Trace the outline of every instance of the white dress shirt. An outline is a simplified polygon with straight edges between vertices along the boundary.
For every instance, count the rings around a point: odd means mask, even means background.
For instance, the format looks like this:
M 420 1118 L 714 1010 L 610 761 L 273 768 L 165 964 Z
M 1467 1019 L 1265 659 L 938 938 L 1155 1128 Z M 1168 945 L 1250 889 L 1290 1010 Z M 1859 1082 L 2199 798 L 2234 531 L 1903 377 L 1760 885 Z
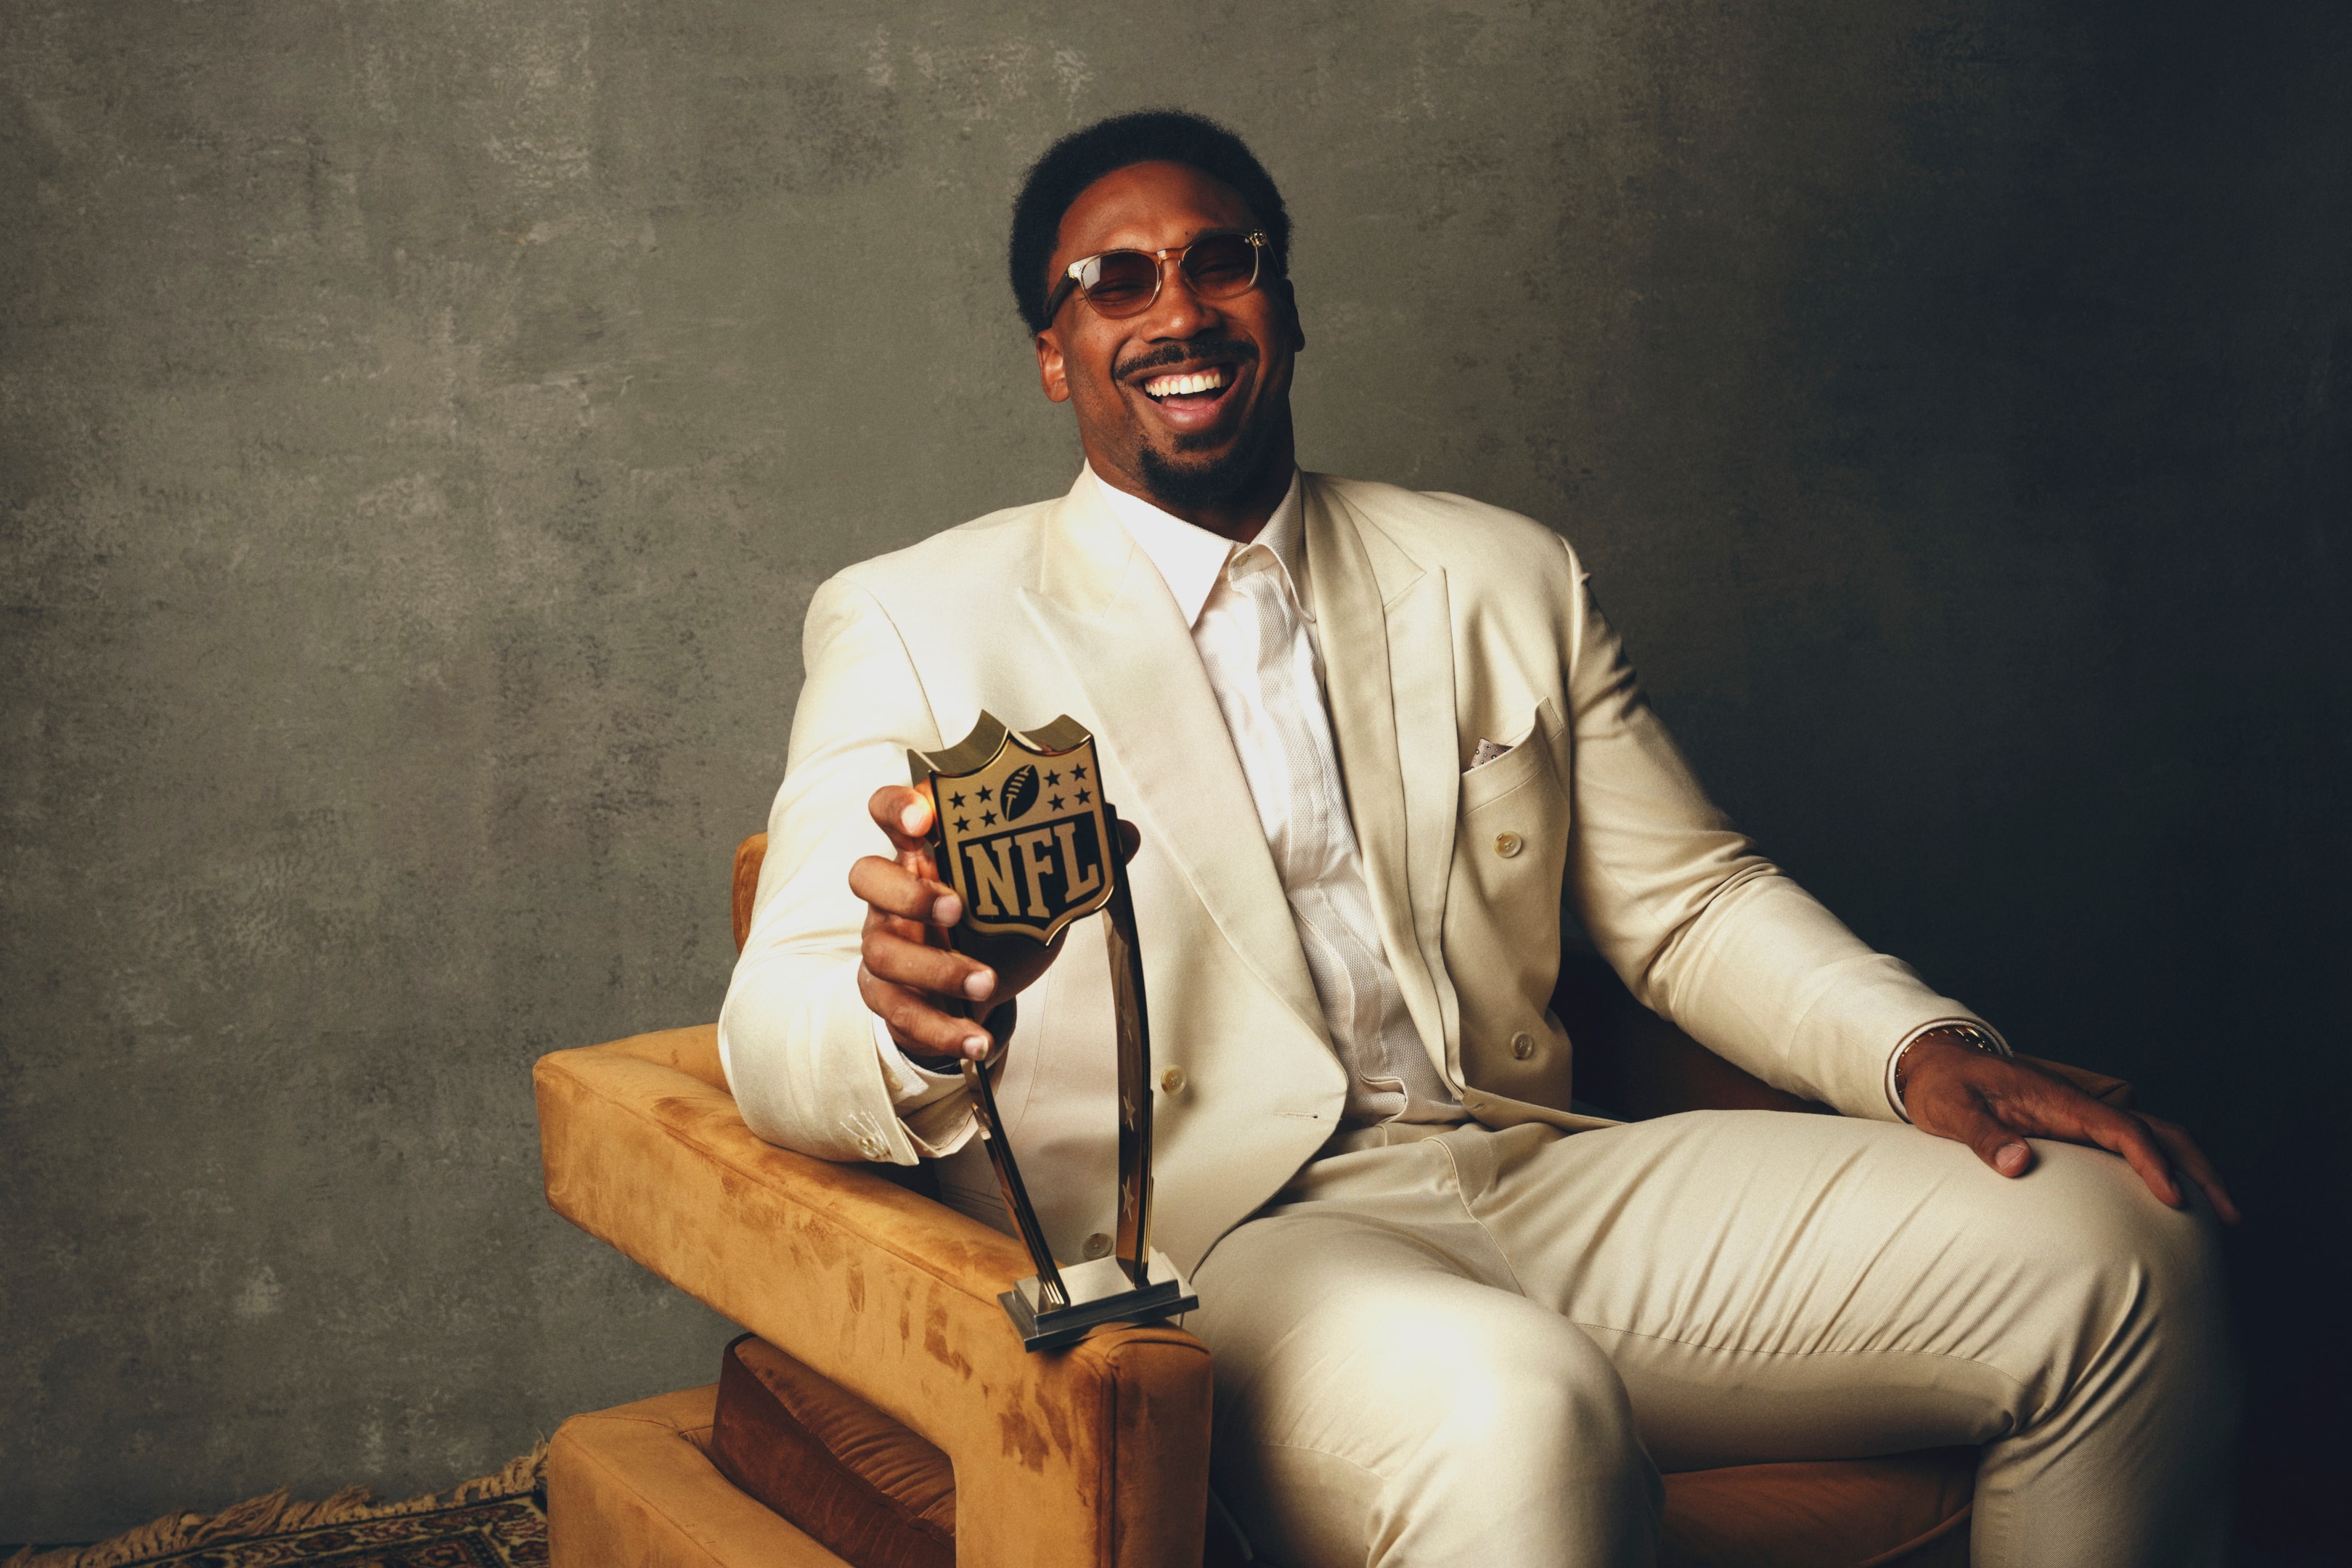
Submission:
M 1453 1122 L 1468 1117 L 1434 1067 L 1405 1005 L 1381 942 L 1333 742 L 1308 584 L 1301 486 L 1296 473 L 1285 498 L 1254 541 L 1242 545 L 1179 519 L 1089 474 L 1108 509 L 1154 564 L 1183 616 L 1224 719 L 1285 891 L 1335 1052 L 1348 1072 L 1347 1122 Z M 929 1071 L 903 1057 L 877 1016 L 876 1035 L 893 1102 L 904 1117 L 940 1101 L 961 1079 Z
M 1181 520 L 1095 477 L 1103 500 L 1160 572 L 1185 618 L 1237 753 L 1293 917 L 1334 1048 L 1349 1074 L 1346 1121 L 1461 1121 L 1467 1115 L 1439 1076 L 1411 1018 L 1383 947 L 1349 814 L 1326 703 L 1320 653 L 1312 616 L 1301 486 L 1296 473 L 1284 499 L 1253 542 L 1240 545 Z

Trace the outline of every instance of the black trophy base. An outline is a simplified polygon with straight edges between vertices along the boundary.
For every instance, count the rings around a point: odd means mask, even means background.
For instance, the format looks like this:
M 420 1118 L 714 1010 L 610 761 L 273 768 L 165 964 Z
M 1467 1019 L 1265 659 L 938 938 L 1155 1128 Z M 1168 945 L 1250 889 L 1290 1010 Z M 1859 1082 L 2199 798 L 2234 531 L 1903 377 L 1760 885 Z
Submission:
M 1162 1253 L 1154 1248 L 1150 1258 L 1151 1284 L 1135 1287 L 1118 1259 L 1107 1257 L 1064 1268 L 1059 1272 L 1072 1300 L 1066 1308 L 1039 1310 L 1039 1280 L 1034 1276 L 1021 1279 L 1014 1289 L 1001 1293 L 998 1299 L 1031 1352 L 1074 1343 L 1094 1327 L 1114 1321 L 1153 1321 L 1191 1310 L 1200 1304 L 1191 1287 Z

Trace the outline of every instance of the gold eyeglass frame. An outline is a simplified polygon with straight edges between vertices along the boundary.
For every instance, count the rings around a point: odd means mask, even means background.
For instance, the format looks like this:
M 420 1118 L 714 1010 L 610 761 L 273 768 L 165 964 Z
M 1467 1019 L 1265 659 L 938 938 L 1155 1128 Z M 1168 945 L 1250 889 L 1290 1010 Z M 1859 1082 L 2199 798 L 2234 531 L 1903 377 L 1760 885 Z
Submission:
M 1076 259 L 1067 267 L 1045 302 L 1045 319 L 1049 324 L 1074 292 L 1109 319 L 1122 319 L 1150 311 L 1165 286 L 1171 257 L 1180 274 L 1185 258 L 1192 248 L 1209 240 L 1238 237 L 1252 247 L 1253 270 L 1247 282 L 1229 294 L 1202 295 L 1189 279 L 1186 284 L 1202 299 L 1234 299 L 1254 289 L 1264 271 L 1265 253 L 1271 243 L 1265 232 L 1219 230 L 1199 236 L 1185 247 L 1150 250 L 1122 247 Z M 1129 254 L 1149 257 L 1155 264 L 1154 287 L 1150 297 L 1134 310 L 1111 317 L 1085 294 L 1088 285 L 1082 274 L 1091 266 L 1099 274 L 1100 263 L 1109 257 Z

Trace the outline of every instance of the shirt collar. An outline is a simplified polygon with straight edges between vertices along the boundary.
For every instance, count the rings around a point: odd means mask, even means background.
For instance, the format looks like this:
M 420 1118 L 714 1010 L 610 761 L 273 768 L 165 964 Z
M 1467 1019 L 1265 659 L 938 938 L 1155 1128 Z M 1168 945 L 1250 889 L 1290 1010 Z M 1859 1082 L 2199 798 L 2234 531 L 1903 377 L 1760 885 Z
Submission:
M 1244 546 L 1185 521 L 1101 479 L 1088 467 L 1087 473 L 1110 510 L 1162 576 L 1188 626 L 1196 624 L 1210 595 L 1235 556 L 1262 548 L 1277 563 L 1294 605 L 1302 616 L 1312 620 L 1311 602 L 1307 599 L 1302 484 L 1296 469 L 1283 500 L 1252 542 Z

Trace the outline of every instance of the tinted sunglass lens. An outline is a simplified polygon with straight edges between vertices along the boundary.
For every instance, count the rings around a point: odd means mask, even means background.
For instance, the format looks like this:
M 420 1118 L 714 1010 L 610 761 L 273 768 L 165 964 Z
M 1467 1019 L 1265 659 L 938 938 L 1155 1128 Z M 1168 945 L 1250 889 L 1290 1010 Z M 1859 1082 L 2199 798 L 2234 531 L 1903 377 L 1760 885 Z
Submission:
M 1121 250 L 1091 258 L 1078 274 L 1078 287 L 1090 305 L 1102 315 L 1114 318 L 1131 315 L 1147 309 L 1157 296 L 1160 273 L 1158 258 L 1143 251 Z M 1211 236 L 1187 248 L 1181 265 L 1189 287 L 1202 299 L 1221 299 L 1237 296 L 1253 287 L 1258 269 L 1257 249 L 1243 236 Z
M 1143 309 L 1154 296 L 1158 279 L 1158 264 L 1151 257 L 1137 251 L 1118 251 L 1098 258 L 1080 284 L 1087 299 L 1098 311 L 1114 316 Z
M 1245 238 L 1236 236 L 1216 236 L 1199 241 L 1186 254 L 1181 268 L 1195 291 L 1207 298 L 1226 298 L 1243 293 L 1253 284 L 1256 270 L 1256 250 Z

